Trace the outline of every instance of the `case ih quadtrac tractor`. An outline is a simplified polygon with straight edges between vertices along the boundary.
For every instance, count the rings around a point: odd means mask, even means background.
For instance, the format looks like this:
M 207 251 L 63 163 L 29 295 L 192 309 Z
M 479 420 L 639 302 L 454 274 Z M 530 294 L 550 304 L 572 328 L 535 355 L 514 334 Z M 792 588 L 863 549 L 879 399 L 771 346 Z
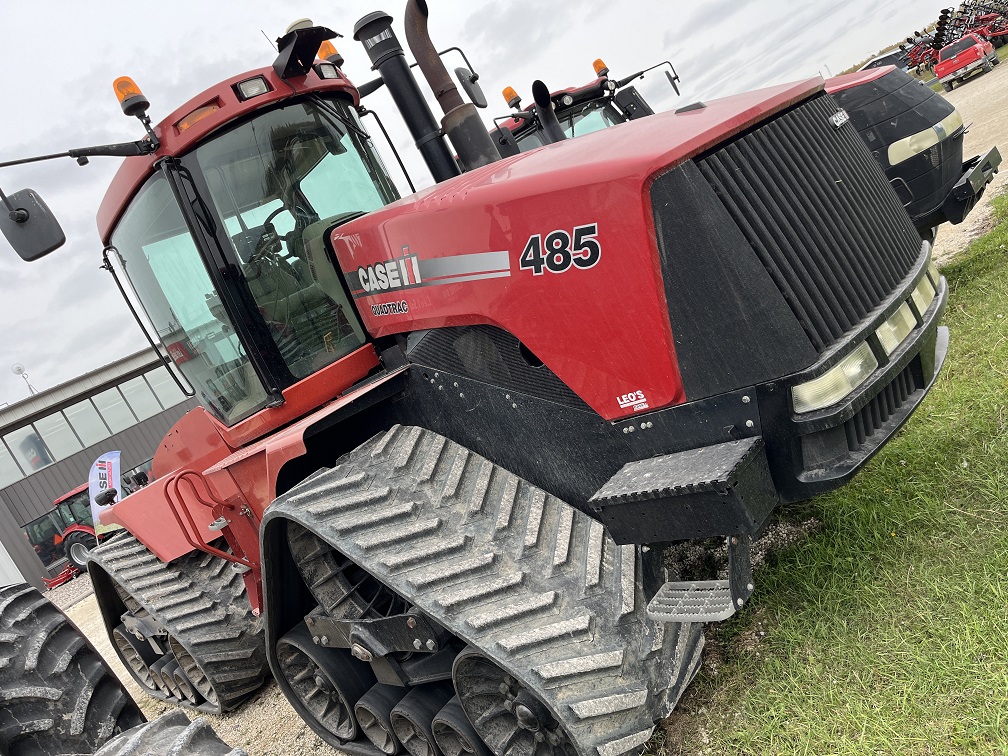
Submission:
M 705 623 L 730 617 L 753 593 L 749 545 L 776 507 L 842 486 L 889 439 L 925 397 L 945 357 L 949 335 L 939 324 L 948 289 L 883 172 L 818 78 L 711 102 L 501 159 L 478 117 L 453 86 L 426 33 L 426 5 L 410 0 L 405 23 L 409 44 L 445 113 L 440 127 L 426 106 L 385 13 L 365 16 L 354 30 L 409 126 L 437 184 L 400 198 L 358 117 L 359 94 L 334 61 L 315 59 L 328 28 L 299 28 L 282 37 L 277 62 L 216 84 L 152 127 L 143 95 L 126 79 L 117 84 L 124 110 L 143 119 L 150 136 L 138 142 L 68 152 L 72 156 L 127 154 L 97 217 L 108 263 L 204 405 L 179 421 L 154 456 L 153 482 L 102 515 L 130 531 L 91 552 L 91 574 L 109 635 L 136 680 L 154 695 L 209 712 L 234 707 L 272 672 L 297 711 L 325 740 L 353 753 L 619 755 L 640 749 L 698 671 Z M 53 249 L 62 236 L 36 194 L 13 194 L 0 226 L 25 259 Z M 668 574 L 662 557 L 666 543 L 716 537 L 728 542 L 729 579 L 694 582 Z
M 924 239 L 933 242 L 937 228 L 942 222 L 961 223 L 972 209 L 999 168 L 1002 159 L 997 148 L 963 162 L 963 141 L 966 130 L 962 117 L 951 104 L 909 74 L 897 68 L 888 65 L 826 79 L 825 90 L 842 109 L 886 173 L 888 180 Z M 641 72 L 617 81 L 611 78 L 603 61 L 595 60 L 597 79 L 582 87 L 551 92 L 541 81 L 533 84 L 534 103 L 519 111 L 521 100 L 511 87 L 504 89 L 504 97 L 514 113 L 497 119 L 491 133 L 500 152 L 506 156 L 655 114 L 633 86 L 628 86 Z M 668 76 L 674 87 L 679 77 Z M 688 105 L 679 112 L 686 112 L 697 105 Z

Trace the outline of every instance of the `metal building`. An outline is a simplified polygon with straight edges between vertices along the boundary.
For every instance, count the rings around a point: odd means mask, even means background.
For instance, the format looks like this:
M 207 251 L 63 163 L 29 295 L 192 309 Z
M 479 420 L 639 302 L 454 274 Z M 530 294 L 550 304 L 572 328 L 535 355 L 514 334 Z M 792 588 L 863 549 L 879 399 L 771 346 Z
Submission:
M 93 461 L 106 452 L 120 449 L 122 470 L 129 470 L 152 458 L 162 438 L 179 418 L 198 403 L 184 395 L 154 351 L 145 350 L 0 410 L 0 585 L 14 566 L 23 578 L 41 589 L 42 577 L 57 574 L 65 564 L 65 557 L 51 538 L 62 527 L 59 515 L 53 513 L 53 500 L 85 482 Z

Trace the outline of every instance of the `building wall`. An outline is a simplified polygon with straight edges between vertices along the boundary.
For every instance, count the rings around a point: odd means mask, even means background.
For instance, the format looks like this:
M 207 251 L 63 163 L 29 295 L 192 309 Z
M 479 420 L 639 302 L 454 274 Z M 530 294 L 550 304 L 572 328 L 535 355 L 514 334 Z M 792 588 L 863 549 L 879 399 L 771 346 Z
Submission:
M 167 432 L 185 413 L 198 405 L 195 400 L 189 399 L 102 441 L 70 456 L 0 490 L 0 546 L 4 547 L 27 580 L 41 588 L 41 576 L 48 576 L 48 572 L 25 537 L 22 526 L 51 510 L 53 501 L 66 492 L 86 482 L 91 465 L 104 452 L 121 450 L 121 469 L 125 471 L 151 458 Z
M 5 586 L 23 582 L 24 579 L 18 567 L 15 563 L 2 544 L 0 544 L 0 588 Z

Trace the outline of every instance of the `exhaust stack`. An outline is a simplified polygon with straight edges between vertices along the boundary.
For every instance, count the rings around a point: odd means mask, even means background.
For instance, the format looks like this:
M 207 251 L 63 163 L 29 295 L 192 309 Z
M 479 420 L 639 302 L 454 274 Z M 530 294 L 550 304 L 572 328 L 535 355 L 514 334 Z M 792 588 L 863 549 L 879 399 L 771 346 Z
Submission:
M 542 136 L 545 143 L 550 144 L 565 140 L 567 137 L 559 122 L 553 107 L 549 89 L 545 83 L 540 80 L 535 80 L 532 86 L 535 113 L 543 129 Z
M 362 43 L 372 63 L 373 69 L 377 71 L 386 85 L 435 181 L 439 182 L 460 175 L 460 171 L 443 137 L 439 126 L 406 62 L 404 51 L 391 27 L 392 16 L 378 10 L 360 19 L 354 27 L 353 38 Z
M 500 156 L 473 104 L 463 101 L 429 36 L 427 24 L 428 8 L 425 0 L 408 0 L 404 20 L 407 43 L 445 115 L 441 121 L 442 128 L 454 147 L 465 170 L 470 170 L 499 160 Z

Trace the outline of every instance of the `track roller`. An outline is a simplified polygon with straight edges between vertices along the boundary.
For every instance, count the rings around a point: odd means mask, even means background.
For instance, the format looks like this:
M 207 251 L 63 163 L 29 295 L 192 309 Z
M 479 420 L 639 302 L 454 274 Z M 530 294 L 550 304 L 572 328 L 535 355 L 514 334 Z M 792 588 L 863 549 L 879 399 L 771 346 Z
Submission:
M 468 651 L 459 655 L 454 665 L 453 678 L 463 710 L 479 736 L 494 753 L 512 756 L 576 756 L 577 752 L 563 728 L 540 701 L 518 680 L 504 671 L 495 663 L 479 653 Z
M 219 706 L 218 697 L 207 675 L 183 645 L 173 638 L 169 638 L 169 645 L 174 656 L 179 664 L 179 669 L 189 682 L 190 686 L 197 692 L 199 698 L 214 706 Z
M 434 718 L 432 724 L 432 729 L 435 741 L 445 756 L 491 756 L 491 753 L 473 727 L 466 715 L 458 697 L 454 696 Z
M 402 745 L 393 730 L 390 718 L 392 710 L 410 690 L 405 687 L 381 684 L 376 684 L 358 701 L 354 709 L 359 726 L 362 732 L 380 751 L 388 756 L 394 756 L 401 750 Z
M 172 676 L 181 698 L 187 703 L 194 706 L 202 702 L 203 698 L 195 688 L 177 660 L 172 670 Z
M 165 666 L 175 661 L 170 651 L 153 663 L 150 668 L 151 675 L 158 690 L 167 695 L 171 696 L 175 695 L 173 689 L 174 681 L 170 686 L 162 672 Z
M 303 719 L 310 718 L 340 741 L 354 740 L 358 734 L 358 726 L 354 714 L 354 705 L 376 682 L 370 666 L 353 659 L 346 650 L 324 648 L 315 644 L 306 626 L 302 621 L 278 641 L 276 651 L 284 681 L 294 697 L 287 695 Z
M 414 687 L 393 709 L 390 718 L 394 732 L 410 756 L 443 756 L 436 743 L 432 730 L 432 721 L 435 716 L 453 696 L 453 691 L 449 683 L 438 683 Z

